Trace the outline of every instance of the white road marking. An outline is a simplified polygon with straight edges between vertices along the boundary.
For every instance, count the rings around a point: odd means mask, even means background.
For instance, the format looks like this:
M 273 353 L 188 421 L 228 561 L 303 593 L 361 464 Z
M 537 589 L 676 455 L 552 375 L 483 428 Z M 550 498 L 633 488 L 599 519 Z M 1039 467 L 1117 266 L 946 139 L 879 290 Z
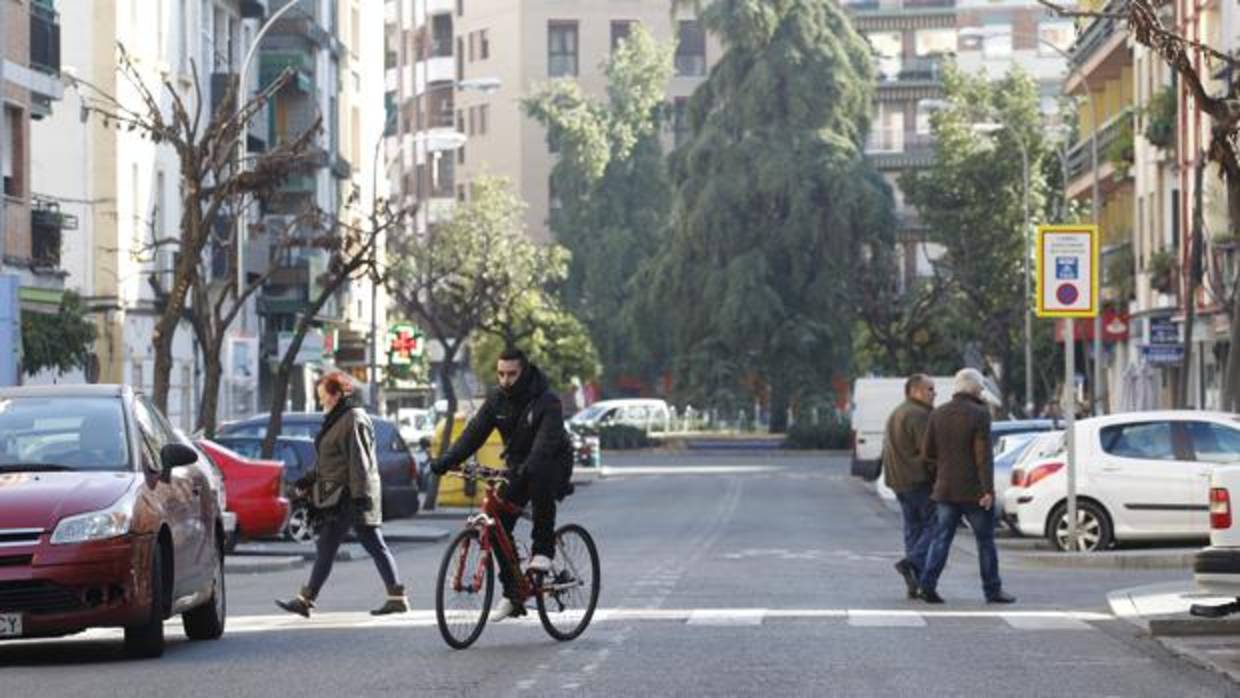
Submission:
M 1001 611 L 977 610 L 837 609 L 703 608 L 698 609 L 612 608 L 596 610 L 591 624 L 643 622 L 680 622 L 694 626 L 758 626 L 769 620 L 813 620 L 846 619 L 849 625 L 867 627 L 919 627 L 936 618 L 999 620 L 1018 630 L 1080 630 L 1092 628 L 1088 622 L 1116 620 L 1113 614 L 1088 611 L 1058 610 Z M 286 615 L 230 616 L 227 621 L 226 634 L 339 630 L 365 630 L 411 628 L 433 628 L 436 624 L 434 611 L 419 610 L 376 619 L 367 612 L 318 612 L 310 619 L 291 619 Z M 92 629 L 71 637 L 76 640 L 118 639 L 123 635 L 119 629 Z M 526 617 L 506 620 L 504 625 L 538 627 L 539 621 L 534 613 Z M 181 620 L 177 617 L 166 624 L 166 632 L 180 633 Z M 58 640 L 7 640 L 5 644 L 54 642 Z M 623 639 L 613 639 L 618 645 Z
M 698 609 L 690 612 L 686 621 L 688 625 L 737 626 L 754 626 L 761 625 L 767 609 Z

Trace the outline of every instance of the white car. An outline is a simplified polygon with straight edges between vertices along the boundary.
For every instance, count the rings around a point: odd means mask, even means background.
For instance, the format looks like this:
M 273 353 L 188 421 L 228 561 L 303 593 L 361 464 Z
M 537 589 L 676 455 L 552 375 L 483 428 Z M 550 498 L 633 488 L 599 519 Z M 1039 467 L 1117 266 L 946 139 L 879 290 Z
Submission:
M 1240 598 L 1240 520 L 1233 508 L 1233 498 L 1240 504 L 1240 467 L 1219 467 L 1213 473 L 1210 484 L 1210 546 L 1199 552 L 1194 559 L 1194 581 L 1203 592 Z M 1194 615 L 1222 616 L 1228 612 L 1201 613 L 1195 609 Z
M 1104 550 L 1118 540 L 1169 540 L 1207 537 L 1209 533 L 1209 479 L 1217 466 L 1240 463 L 1240 417 L 1229 413 L 1201 411 L 1153 411 L 1105 416 L 1081 420 L 1075 426 L 1078 508 L 1078 535 L 1083 550 Z M 1019 483 L 1008 488 L 1009 514 L 1015 514 L 1016 527 L 1024 536 L 1045 537 L 1060 550 L 1067 550 L 1069 542 L 1066 506 L 1067 483 L 1066 458 L 1052 457 L 1023 468 Z
M 1063 431 L 1049 431 L 1024 435 L 1028 440 L 1018 448 L 1015 459 L 1007 468 L 1001 465 L 1011 454 L 1003 454 L 996 456 L 994 477 L 997 502 L 996 514 L 1013 531 L 1020 535 L 1015 516 L 1018 494 L 1028 483 L 1027 474 L 1032 473 L 1039 465 L 1048 460 L 1061 460 L 1063 447 Z M 1039 471 L 1038 480 L 1043 475 L 1044 471 Z

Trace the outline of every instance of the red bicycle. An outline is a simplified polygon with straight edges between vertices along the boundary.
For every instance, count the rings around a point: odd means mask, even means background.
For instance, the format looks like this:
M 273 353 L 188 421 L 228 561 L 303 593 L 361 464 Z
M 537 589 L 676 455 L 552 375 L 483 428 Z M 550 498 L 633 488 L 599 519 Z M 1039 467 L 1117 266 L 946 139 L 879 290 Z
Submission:
M 486 487 L 480 511 L 468 517 L 463 530 L 456 535 L 445 552 L 439 570 L 436 591 L 436 613 L 439 630 L 447 644 L 456 649 L 466 649 L 479 638 L 488 619 L 494 594 L 494 546 L 498 544 L 500 564 L 507 564 L 518 584 L 518 595 L 524 601 L 534 597 L 542 627 L 556 640 L 567 641 L 578 637 L 590 623 L 596 607 L 600 590 L 600 565 L 596 546 L 590 534 L 580 525 L 568 523 L 555 531 L 556 554 L 549 573 L 521 572 L 521 560 L 511 536 L 505 532 L 499 518 L 501 514 L 522 514 L 522 509 L 499 497 L 499 490 L 507 481 L 502 471 L 469 464 L 461 471 L 446 474 L 464 478 L 467 485 L 481 483 Z

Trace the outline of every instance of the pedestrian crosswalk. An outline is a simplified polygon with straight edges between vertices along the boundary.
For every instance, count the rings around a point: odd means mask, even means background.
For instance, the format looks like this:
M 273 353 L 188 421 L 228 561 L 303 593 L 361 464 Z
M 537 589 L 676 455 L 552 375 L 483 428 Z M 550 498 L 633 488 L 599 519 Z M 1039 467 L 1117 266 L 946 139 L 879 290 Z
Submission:
M 1088 611 L 1055 610 L 999 611 L 977 610 L 841 609 L 698 608 L 694 609 L 637 608 L 597 609 L 591 625 L 629 625 L 637 623 L 672 623 L 684 625 L 687 633 L 724 627 L 753 628 L 791 622 L 818 622 L 859 629 L 892 630 L 929 630 L 958 627 L 963 623 L 972 629 L 982 625 L 1017 631 L 1082 631 L 1094 629 L 1093 622 L 1116 620 L 1112 614 Z M 414 628 L 431 628 L 437 625 L 434 610 L 416 610 L 405 614 L 376 618 L 363 611 L 319 612 L 309 619 L 283 614 L 232 615 L 228 618 L 226 633 L 235 634 Z M 120 630 L 94 629 L 73 637 L 77 639 L 98 639 L 121 638 Z M 505 622 L 506 626 L 538 625 L 537 615 L 531 612 L 527 617 Z M 180 625 L 179 618 L 168 621 L 167 631 L 176 632 Z

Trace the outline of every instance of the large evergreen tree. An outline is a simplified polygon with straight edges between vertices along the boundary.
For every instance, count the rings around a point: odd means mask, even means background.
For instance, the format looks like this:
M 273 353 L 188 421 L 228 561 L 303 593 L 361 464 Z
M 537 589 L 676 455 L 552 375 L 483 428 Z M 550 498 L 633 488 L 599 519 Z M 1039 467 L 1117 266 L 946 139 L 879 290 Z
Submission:
M 856 32 L 837 3 L 818 0 L 716 0 L 702 9 L 703 24 L 724 43 L 725 53 L 688 105 L 692 138 L 672 155 L 671 170 L 675 199 L 670 237 L 646 273 L 646 307 L 664 309 L 676 358 L 676 383 L 694 403 L 721 406 L 730 398 L 745 406 L 753 399 L 769 399 L 772 431 L 782 430 L 787 406 L 830 393 L 830 375 L 848 370 L 852 316 L 850 284 L 864 265 L 863 242 L 890 229 L 892 218 L 890 191 L 862 157 L 873 97 L 873 70 L 867 44 Z

